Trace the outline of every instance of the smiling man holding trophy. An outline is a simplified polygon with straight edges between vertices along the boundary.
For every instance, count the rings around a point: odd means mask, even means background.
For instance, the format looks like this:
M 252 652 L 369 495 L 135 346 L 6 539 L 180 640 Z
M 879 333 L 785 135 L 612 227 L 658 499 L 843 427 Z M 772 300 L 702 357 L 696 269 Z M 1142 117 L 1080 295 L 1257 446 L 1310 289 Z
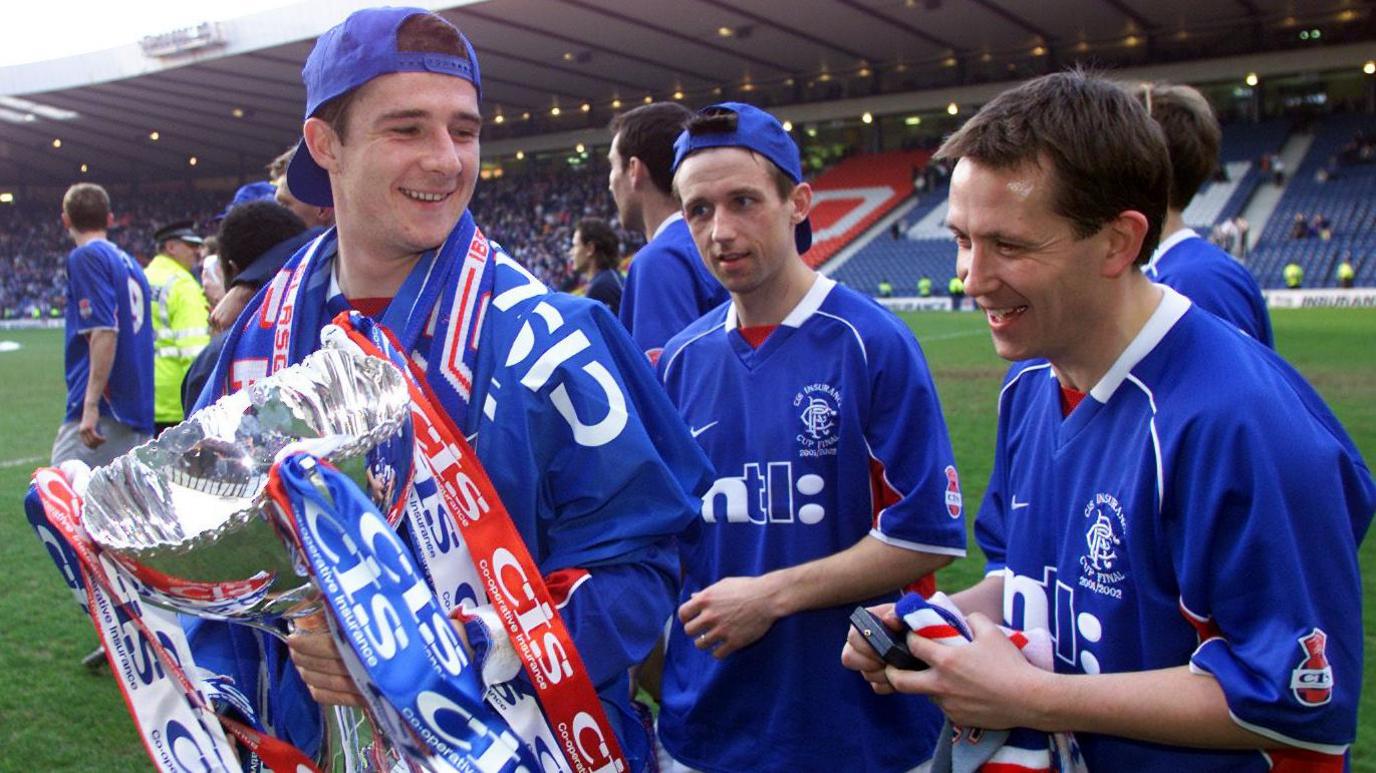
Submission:
M 226 411 L 241 430 L 186 434 L 177 452 L 248 492 L 292 557 L 274 576 L 308 572 L 320 594 L 280 587 L 261 592 L 248 574 L 207 595 L 286 593 L 298 621 L 288 649 L 256 627 L 216 622 L 209 611 L 186 626 L 197 678 L 219 714 L 266 733 L 241 735 L 229 757 L 255 752 L 268 768 L 282 766 L 267 732 L 315 758 L 321 745 L 313 702 L 366 706 L 373 727 L 346 741 L 329 765 L 353 770 L 407 763 L 421 769 L 642 770 L 652 757 L 650 739 L 630 698 L 626 671 L 649 651 L 673 607 L 679 572 L 672 537 L 693 521 L 709 469 L 639 352 L 605 307 L 550 291 L 480 232 L 467 209 L 478 175 L 480 75 L 472 46 L 448 20 L 418 8 L 358 11 L 319 39 L 303 71 L 308 99 L 302 142 L 287 175 L 292 192 L 305 202 L 335 208 L 337 227 L 303 248 L 241 314 L 200 403 L 212 412 L 246 388 L 251 398 Z M 280 380 L 305 365 L 309 382 L 365 414 L 392 403 L 380 382 L 404 393 L 405 416 L 386 438 L 373 437 L 378 415 L 336 423 L 348 410 L 310 408 L 324 399 L 299 399 Z M 202 523 L 177 506 L 182 540 L 230 544 L 241 531 Z M 363 456 L 362 490 L 320 458 L 342 461 Z M 189 462 L 144 465 L 161 477 Z M 61 488 L 50 470 L 38 487 Z M 159 585 L 157 573 L 143 573 L 144 586 Z M 343 357 L 344 367 L 310 359 Z M 278 443 L 295 432 L 306 444 Z M 379 364 L 399 379 L 372 374 Z

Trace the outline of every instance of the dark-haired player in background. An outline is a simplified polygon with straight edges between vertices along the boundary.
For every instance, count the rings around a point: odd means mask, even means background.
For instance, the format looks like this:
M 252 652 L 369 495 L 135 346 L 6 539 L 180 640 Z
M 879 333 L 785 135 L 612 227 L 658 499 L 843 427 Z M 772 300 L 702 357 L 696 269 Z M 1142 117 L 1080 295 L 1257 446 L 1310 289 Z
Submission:
M 149 439 L 154 430 L 153 377 L 153 335 L 150 314 L 150 290 L 142 270 L 131 257 L 106 239 L 112 220 L 109 196 L 101 186 L 82 182 L 69 188 L 63 198 L 61 219 L 75 245 L 67 260 L 65 375 L 68 390 L 65 417 L 52 446 L 51 464 L 75 459 L 97 468 Z
M 1160 83 L 1143 90 L 1152 116 L 1161 128 L 1169 150 L 1172 172 L 1168 206 L 1161 241 L 1144 270 L 1148 278 L 1174 288 L 1202 308 L 1235 325 L 1261 343 L 1275 348 L 1266 302 L 1253 275 L 1236 260 L 1185 225 L 1182 213 L 1204 183 L 1211 179 L 1218 166 L 1221 131 L 1211 108 L 1204 96 L 1190 86 Z
M 624 281 L 618 269 L 620 257 L 620 242 L 614 230 L 603 220 L 596 218 L 583 218 L 576 224 L 571 240 L 569 255 L 571 268 L 585 280 L 584 295 L 607 306 L 614 316 L 618 313 L 623 293 Z
M 644 232 L 647 243 L 631 262 L 618 316 L 636 342 L 654 362 L 667 340 L 707 311 L 723 303 L 729 295 L 703 266 L 672 190 L 673 144 L 692 112 L 676 102 L 660 102 L 642 106 L 616 116 L 609 127 L 614 136 L 608 156 L 610 164 L 609 187 L 618 210 L 622 228 Z

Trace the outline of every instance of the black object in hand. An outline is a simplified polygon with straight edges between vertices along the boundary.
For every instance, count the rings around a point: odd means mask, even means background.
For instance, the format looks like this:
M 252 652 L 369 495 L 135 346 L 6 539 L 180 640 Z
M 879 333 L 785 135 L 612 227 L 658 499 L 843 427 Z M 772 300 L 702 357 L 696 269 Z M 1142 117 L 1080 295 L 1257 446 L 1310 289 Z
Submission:
M 890 631 L 879 618 L 862 606 L 858 606 L 850 615 L 850 623 L 863 637 L 885 663 L 902 669 L 913 670 L 924 670 L 929 666 L 911 654 L 904 642 L 903 635 Z

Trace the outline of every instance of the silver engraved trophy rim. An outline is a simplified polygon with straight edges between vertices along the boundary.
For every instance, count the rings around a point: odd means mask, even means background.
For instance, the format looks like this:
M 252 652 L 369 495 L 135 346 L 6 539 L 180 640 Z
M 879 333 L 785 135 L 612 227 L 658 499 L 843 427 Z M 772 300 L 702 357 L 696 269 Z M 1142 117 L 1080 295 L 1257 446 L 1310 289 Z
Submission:
M 182 572 L 198 573 L 191 558 L 224 543 L 227 550 L 238 550 L 231 541 L 250 529 L 268 534 L 266 490 L 270 465 L 283 450 L 305 446 L 334 462 L 358 458 L 401 431 L 409 418 L 409 395 L 404 376 L 392 363 L 351 350 L 326 347 L 248 387 L 224 397 L 153 439 L 93 472 L 85 497 L 83 524 L 94 543 L 119 557 L 191 581 L 225 581 L 249 577 L 186 577 Z M 265 569 L 279 573 L 291 564 L 285 545 L 257 546 L 281 552 L 275 567 Z M 250 539 L 261 542 L 269 538 L 260 534 Z

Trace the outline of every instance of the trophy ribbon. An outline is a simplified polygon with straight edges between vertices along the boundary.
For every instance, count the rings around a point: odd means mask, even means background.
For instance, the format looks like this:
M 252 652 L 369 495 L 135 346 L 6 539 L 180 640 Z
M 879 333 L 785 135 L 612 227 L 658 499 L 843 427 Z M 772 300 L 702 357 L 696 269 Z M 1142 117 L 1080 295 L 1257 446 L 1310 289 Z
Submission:
M 189 677 L 184 666 L 195 666 L 188 642 L 173 612 L 140 602 L 140 594 L 147 588 L 121 563 L 106 555 L 90 538 L 81 522 L 84 503 L 57 468 L 40 468 L 32 476 L 38 506 L 33 508 L 33 497 L 25 505 L 30 522 L 95 625 L 118 685 L 151 761 L 158 770 L 170 773 L 193 769 L 237 770 L 241 767 L 225 733 L 233 735 L 272 772 L 320 771 L 310 759 L 292 746 L 227 717 L 215 715 L 204 692 Z
M 482 702 L 482 683 L 437 599 L 411 561 L 407 547 L 351 480 L 311 455 L 287 455 L 272 467 L 267 492 L 277 514 L 277 525 L 285 530 L 319 586 L 331 614 L 325 615 L 340 654 L 374 717 L 404 760 L 420 763 L 429 769 L 502 773 L 536 770 L 525 749 L 500 718 Z
M 624 755 L 579 653 L 536 564 L 472 448 L 435 401 L 417 367 L 401 351 L 387 329 L 356 312 L 342 312 L 331 323 L 365 354 L 394 363 L 405 375 L 419 460 L 423 459 L 438 484 L 445 514 L 453 519 L 479 573 L 488 599 L 492 602 L 544 710 L 568 765 L 579 773 L 617 773 L 627 771 Z

